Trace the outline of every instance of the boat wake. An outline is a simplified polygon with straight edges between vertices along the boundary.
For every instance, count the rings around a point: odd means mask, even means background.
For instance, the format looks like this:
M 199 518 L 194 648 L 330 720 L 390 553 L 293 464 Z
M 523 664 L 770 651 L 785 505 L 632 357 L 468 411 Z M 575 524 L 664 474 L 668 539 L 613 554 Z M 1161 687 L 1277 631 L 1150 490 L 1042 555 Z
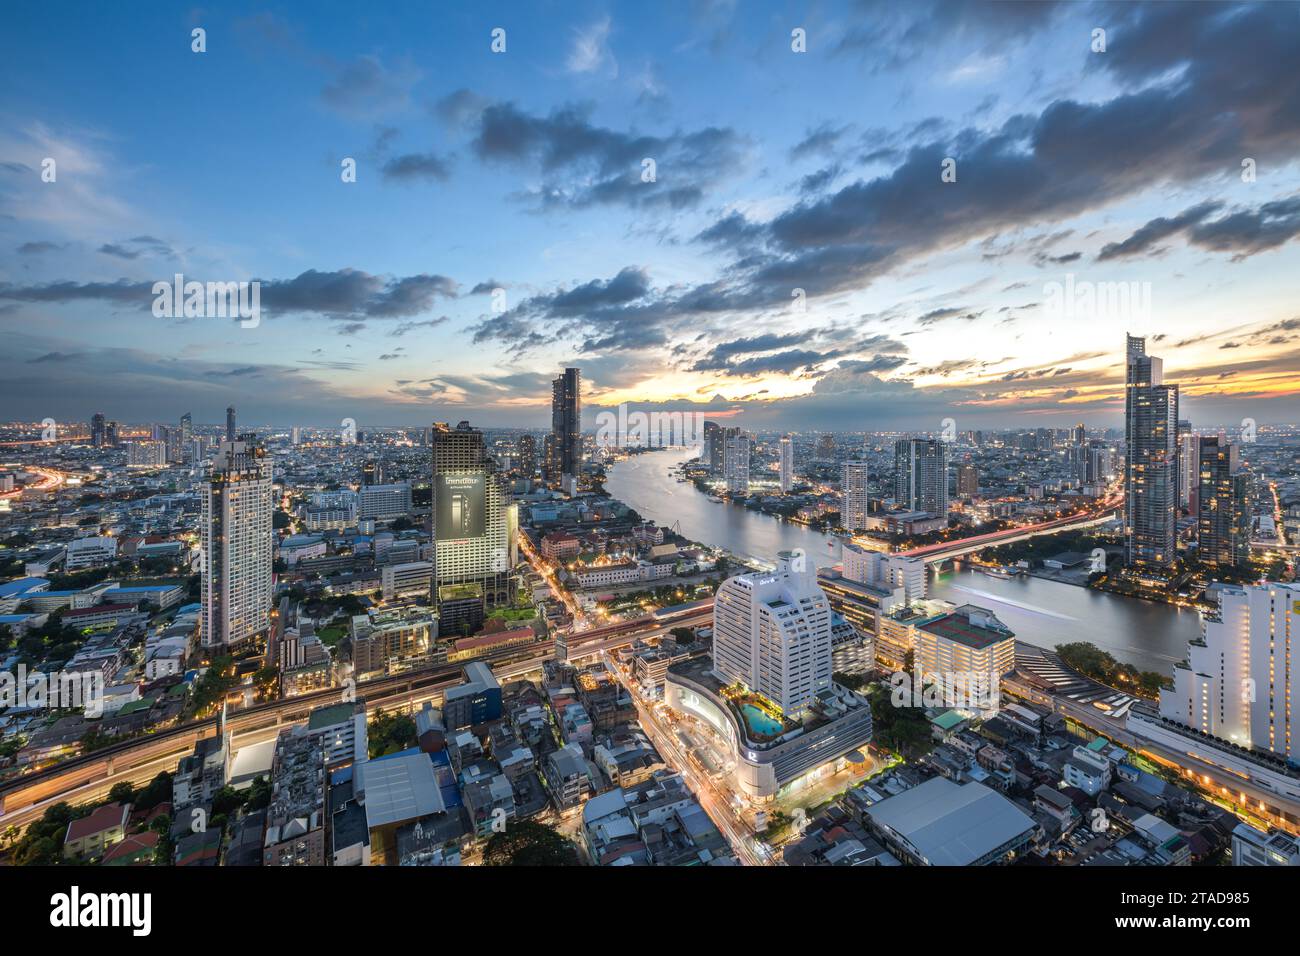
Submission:
M 985 591 L 960 585 L 953 585 L 953 588 L 979 597 L 1034 613 L 1062 620 L 1076 621 L 1077 618 L 1033 605 L 1013 600 Z

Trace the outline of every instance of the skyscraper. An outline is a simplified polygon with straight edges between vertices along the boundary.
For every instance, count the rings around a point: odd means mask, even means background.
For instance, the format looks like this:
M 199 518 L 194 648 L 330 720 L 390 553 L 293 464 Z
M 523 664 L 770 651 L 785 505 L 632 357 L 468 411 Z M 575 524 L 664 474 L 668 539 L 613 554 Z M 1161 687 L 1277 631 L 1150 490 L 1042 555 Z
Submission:
M 866 461 L 851 460 L 843 463 L 842 467 L 841 496 L 841 526 L 850 531 L 866 529 L 869 502 L 868 489 L 868 465 Z
M 739 683 L 775 704 L 784 715 L 795 715 L 805 710 L 818 693 L 832 688 L 832 625 L 830 603 L 809 570 L 794 570 L 790 553 L 782 552 L 775 571 L 744 574 L 729 579 L 720 586 L 715 599 L 714 618 L 713 669 L 718 678 L 727 683 Z
M 1201 563 L 1221 567 L 1244 567 L 1248 565 L 1250 532 L 1252 518 L 1248 500 L 1249 475 L 1241 466 L 1238 445 L 1225 443 L 1218 437 L 1199 437 L 1198 500 L 1198 555 Z
M 724 445 L 724 430 L 717 422 L 706 420 L 703 427 L 704 437 L 704 447 L 702 457 L 703 462 L 707 465 L 711 474 L 716 476 L 721 474 L 723 469 Z
M 963 463 L 958 467 L 957 476 L 957 497 L 965 499 L 972 499 L 979 496 L 979 477 L 977 467 L 971 463 Z
M 552 464 L 555 477 L 548 476 L 549 482 L 562 488 L 569 494 L 575 493 L 582 460 L 581 411 L 581 377 L 579 368 L 569 367 L 552 382 L 552 430 L 555 460 Z
M 361 486 L 383 485 L 387 483 L 387 472 L 386 463 L 381 459 L 368 459 L 363 461 L 361 471 Z
M 1144 338 L 1129 335 L 1127 339 L 1126 388 L 1126 489 L 1125 512 L 1126 538 L 1125 562 L 1131 569 L 1166 572 L 1176 561 L 1176 513 L 1178 498 L 1177 428 L 1179 396 L 1177 386 L 1163 384 L 1163 360 L 1146 355 Z
M 226 409 L 226 442 L 234 442 L 236 439 L 236 409 L 232 406 Z
M 783 493 L 788 493 L 792 490 L 794 482 L 794 450 L 793 441 L 791 435 L 786 435 L 780 438 L 779 449 L 780 488 Z
M 103 447 L 106 443 L 106 423 L 105 416 L 101 413 L 94 413 L 90 422 L 91 442 L 94 447 Z
M 1181 419 L 1178 423 L 1178 462 L 1179 508 L 1187 508 L 1191 506 L 1194 489 L 1198 487 L 1200 469 L 1199 462 L 1200 446 L 1198 437 L 1192 434 L 1190 422 Z
M 263 449 L 249 442 L 222 442 L 218 448 L 202 504 L 201 544 L 202 548 L 200 642 L 204 649 L 214 653 L 239 644 L 266 631 L 269 625 L 272 596 L 272 477 L 270 464 Z
M 726 436 L 724 440 L 724 458 L 723 469 L 728 493 L 734 495 L 748 495 L 751 457 L 750 439 L 737 428 L 726 429 Z
M 946 517 L 948 512 L 947 447 L 942 441 L 927 439 L 899 439 L 895 446 L 895 483 L 894 496 L 897 506 L 911 510 L 928 512 Z
M 1295 635 L 1300 632 L 1300 585 L 1271 583 L 1257 585 L 1220 587 L 1218 614 L 1202 616 L 1202 638 L 1189 644 L 1187 662 L 1175 666 L 1173 688 L 1160 691 L 1160 716 L 1246 748 L 1260 748 L 1290 759 L 1300 756 L 1300 737 L 1295 736 L 1293 725 L 1293 692 L 1296 671 L 1293 664 Z
M 188 460 L 193 455 L 193 430 L 191 413 L 187 412 L 180 417 L 180 436 L 179 434 L 181 460 Z
M 454 428 L 443 422 L 434 423 L 432 435 L 433 597 L 441 611 L 446 605 L 476 602 L 484 611 L 513 602 L 513 571 L 517 558 L 518 507 L 511 502 L 509 489 L 496 470 L 495 462 L 486 452 L 482 433 L 463 421 Z
M 518 440 L 517 447 L 519 463 L 518 468 L 521 473 L 530 477 L 535 473 L 537 463 L 536 440 L 532 434 L 524 434 Z

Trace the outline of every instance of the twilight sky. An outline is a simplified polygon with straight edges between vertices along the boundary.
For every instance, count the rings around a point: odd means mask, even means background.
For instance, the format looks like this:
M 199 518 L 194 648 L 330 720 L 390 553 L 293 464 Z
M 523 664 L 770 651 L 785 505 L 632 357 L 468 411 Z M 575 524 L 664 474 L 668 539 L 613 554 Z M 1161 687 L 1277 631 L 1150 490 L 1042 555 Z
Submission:
M 50 3 L 10 6 L 0 47 L 7 96 L 0 103 L 0 419 L 86 419 L 95 410 L 126 422 L 218 419 L 232 402 L 245 423 L 409 425 L 465 418 L 483 426 L 548 423 L 549 379 L 566 363 L 583 367 L 589 408 L 599 404 L 704 411 L 753 428 L 934 429 L 948 416 L 961 428 L 1120 423 L 1124 331 L 1147 334 L 1195 425 L 1300 419 L 1300 4 L 953 2 L 403 3 L 230 4 L 189 10 L 167 3 Z M 151 286 L 179 272 L 196 281 L 260 280 L 263 319 L 255 329 L 224 318 L 156 319 Z M 1055 289 L 1093 290 L 1101 283 L 1137 283 L 1128 307 L 1062 300 Z M 193 27 L 206 29 L 206 53 L 191 52 Z M 794 29 L 806 31 L 806 53 L 791 50 Z M 41 181 L 44 159 L 56 160 L 57 180 Z M 491 50 L 495 27 L 505 29 L 505 53 Z M 356 160 L 356 182 L 341 181 L 346 158 Z M 956 182 L 942 181 L 944 160 L 955 159 Z M 1093 52 L 1095 28 L 1105 29 L 1105 52 Z

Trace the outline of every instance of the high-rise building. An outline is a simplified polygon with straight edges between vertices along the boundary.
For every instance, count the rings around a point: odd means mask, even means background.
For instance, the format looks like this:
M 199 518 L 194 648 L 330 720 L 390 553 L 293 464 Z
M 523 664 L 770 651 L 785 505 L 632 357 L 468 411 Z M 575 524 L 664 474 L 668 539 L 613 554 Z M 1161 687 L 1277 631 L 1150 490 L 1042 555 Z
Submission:
M 703 425 L 704 443 L 702 462 L 708 466 L 710 474 L 717 476 L 722 474 L 723 466 L 725 436 L 723 428 L 717 422 L 706 420 Z
M 1070 442 L 1075 445 L 1084 445 L 1086 442 L 1086 428 L 1083 423 L 1079 423 L 1070 430 Z
M 1293 690 L 1297 677 L 1293 663 L 1300 626 L 1300 585 L 1269 583 L 1246 586 L 1223 585 L 1218 589 L 1219 613 L 1203 615 L 1201 639 L 1189 643 L 1187 661 L 1174 667 L 1174 688 L 1160 691 L 1160 716 L 1245 748 L 1263 749 L 1293 761 L 1300 753 L 1300 740 L 1293 725 Z
M 535 473 L 537 464 L 536 439 L 532 434 L 524 434 L 518 439 L 517 446 L 519 471 L 524 475 L 530 477 Z
M 957 469 L 957 497 L 965 499 L 972 499 L 979 496 L 979 477 L 977 467 L 971 463 L 963 463 Z
M 1199 485 L 1200 475 L 1199 459 L 1200 447 L 1198 436 L 1191 434 L 1190 423 L 1185 421 L 1179 421 L 1178 427 L 1179 508 L 1190 508 L 1195 491 Z
M 780 488 L 783 493 L 789 493 L 794 487 L 794 449 L 793 440 L 790 435 L 785 435 L 779 441 L 779 462 Z
M 806 709 L 820 692 L 830 690 L 832 682 L 832 618 L 830 604 L 810 571 L 795 569 L 788 551 L 779 557 L 776 571 L 745 574 L 725 580 L 716 594 L 714 613 L 713 672 L 725 683 L 738 683 L 774 704 L 785 715 L 797 715 Z
M 728 493 L 734 495 L 748 495 L 751 458 L 751 449 L 749 436 L 740 432 L 738 428 L 728 429 L 724 442 L 724 454 L 723 471 Z
M 107 443 L 106 436 L 106 423 L 105 416 L 101 413 L 95 413 L 92 417 L 90 425 L 91 438 L 91 442 L 94 447 L 102 447 Z
M 819 436 L 815 449 L 816 458 L 828 460 L 834 460 L 835 457 L 836 445 L 834 437 L 830 432 Z
M 1241 466 L 1238 445 L 1223 442 L 1220 437 L 1199 437 L 1198 528 L 1198 555 L 1201 563 L 1221 567 L 1248 567 L 1250 537 L 1252 518 L 1248 496 L 1250 475 Z
M 460 616 L 471 603 L 483 611 L 511 604 L 515 595 L 513 569 L 517 559 L 518 514 L 507 487 L 485 447 L 482 432 L 463 421 L 453 428 L 442 422 L 434 424 L 432 436 L 433 597 L 442 613 L 444 607 L 453 607 Z M 472 614 L 469 619 L 481 619 L 481 614 Z
M 1163 572 L 1172 567 L 1176 559 L 1176 526 L 1178 495 L 1177 427 L 1179 399 L 1178 386 L 1163 384 L 1163 360 L 1146 354 L 1145 339 L 1129 335 L 1127 339 L 1126 360 L 1126 489 L 1125 512 L 1126 540 L 1125 563 L 1134 570 Z
M 236 409 L 232 406 L 226 409 L 226 442 L 235 442 L 237 437 L 236 428 Z
M 561 375 L 552 381 L 552 433 L 554 437 L 553 462 L 549 462 L 552 471 L 547 481 L 571 494 L 576 492 L 577 478 L 581 470 L 582 456 L 581 411 L 581 376 L 579 367 L 567 367 Z
M 179 460 L 183 461 L 188 459 L 192 453 L 194 436 L 191 413 L 187 412 L 181 416 L 179 426 L 179 437 L 180 451 Z
M 381 459 L 368 459 L 362 462 L 361 477 L 362 486 L 382 485 L 387 483 L 387 469 L 385 461 Z
M 127 443 L 127 461 L 128 467 L 161 467 L 167 465 L 167 442 L 158 440 L 140 440 Z
M 269 625 L 273 586 L 272 563 L 272 469 L 263 449 L 250 442 L 222 442 L 218 447 L 202 504 L 201 543 L 202 551 L 200 639 L 203 648 L 213 652 L 238 644 L 265 632 Z
M 291 427 L 291 444 L 295 446 L 299 445 L 301 440 L 301 427 L 296 425 Z
M 868 481 L 868 462 L 859 460 L 845 461 L 842 466 L 841 495 L 841 526 L 850 531 L 866 529 L 869 506 Z
M 895 501 L 898 506 L 911 510 L 929 512 L 946 518 L 948 511 L 947 449 L 944 442 L 930 439 L 899 439 L 895 445 Z
M 1114 470 L 1112 449 L 1106 445 L 1098 443 L 1089 448 L 1088 480 L 1094 482 L 1108 482 L 1113 476 Z

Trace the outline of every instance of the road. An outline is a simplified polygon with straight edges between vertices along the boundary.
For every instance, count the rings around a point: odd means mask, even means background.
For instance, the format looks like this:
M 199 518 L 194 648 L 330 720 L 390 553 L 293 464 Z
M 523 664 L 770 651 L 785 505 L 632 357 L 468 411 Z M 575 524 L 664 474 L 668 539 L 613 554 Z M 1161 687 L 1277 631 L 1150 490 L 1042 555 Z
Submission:
M 608 669 L 628 691 L 637 707 L 640 724 L 659 753 L 674 770 L 680 773 L 701 806 L 731 846 L 737 858 L 745 865 L 754 866 L 766 865 L 773 862 L 759 853 L 752 831 L 731 804 L 730 795 L 696 765 L 682 749 L 671 726 L 662 723 L 656 702 L 647 700 L 621 666 L 605 654 L 604 659 Z
M 25 485 L 10 492 L 0 493 L 0 500 L 7 499 L 14 499 L 26 492 L 33 491 L 45 492 L 56 490 L 67 480 L 67 474 L 53 469 L 28 465 L 20 466 L 20 470 L 38 474 L 43 478 L 39 483 L 32 485 Z

